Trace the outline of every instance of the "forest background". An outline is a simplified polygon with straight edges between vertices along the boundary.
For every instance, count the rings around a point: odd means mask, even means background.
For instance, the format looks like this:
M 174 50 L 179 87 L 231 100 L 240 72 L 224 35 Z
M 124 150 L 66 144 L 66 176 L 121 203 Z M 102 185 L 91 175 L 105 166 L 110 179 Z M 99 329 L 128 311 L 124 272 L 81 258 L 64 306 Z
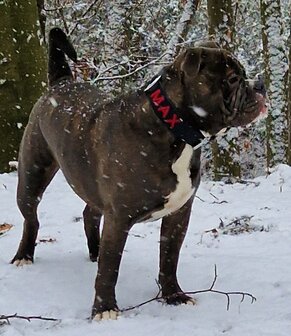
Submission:
M 265 174 L 271 168 L 280 163 L 291 164 L 291 25 L 291 0 L 190 0 L 174 0 L 149 2 L 145 0 L 93 0 L 89 1 L 79 0 L 0 0 L 1 21 L 0 26 L 0 172 L 11 171 L 11 162 L 16 161 L 21 137 L 33 105 L 47 86 L 47 33 L 53 27 L 58 26 L 66 31 L 77 50 L 80 62 L 72 65 L 75 78 L 79 81 L 90 81 L 111 99 L 117 97 L 120 93 L 136 89 L 156 74 L 160 68 L 169 63 L 184 46 L 191 46 L 202 40 L 215 40 L 223 47 L 234 53 L 245 67 L 250 78 L 259 73 L 264 76 L 269 98 L 269 113 L 267 118 L 244 130 L 235 128 L 231 129 L 225 134 L 203 148 L 203 174 L 215 180 L 223 179 L 229 181 L 245 179 Z

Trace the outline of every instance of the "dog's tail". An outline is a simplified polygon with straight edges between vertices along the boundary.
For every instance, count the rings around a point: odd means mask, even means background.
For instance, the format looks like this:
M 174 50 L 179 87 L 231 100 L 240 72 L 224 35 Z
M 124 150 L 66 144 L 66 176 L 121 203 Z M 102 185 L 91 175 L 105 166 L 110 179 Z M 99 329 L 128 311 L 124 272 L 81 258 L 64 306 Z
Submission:
M 72 61 L 77 62 L 77 55 L 75 50 L 73 46 L 69 40 L 66 34 L 59 28 L 54 28 L 50 30 L 49 37 L 49 52 L 48 73 L 48 77 L 49 85 L 51 86 L 56 83 L 59 79 L 63 78 L 72 79 L 73 77 L 71 70 L 65 56 L 66 54 Z

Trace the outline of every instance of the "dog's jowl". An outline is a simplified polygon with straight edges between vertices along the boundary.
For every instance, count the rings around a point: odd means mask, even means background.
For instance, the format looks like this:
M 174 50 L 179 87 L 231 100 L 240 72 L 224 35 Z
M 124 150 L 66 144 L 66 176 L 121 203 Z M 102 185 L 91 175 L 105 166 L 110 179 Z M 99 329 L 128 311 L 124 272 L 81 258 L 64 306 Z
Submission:
M 37 207 L 43 193 L 57 171 L 61 169 L 71 187 L 87 204 L 83 213 L 90 258 L 93 262 L 98 260 L 98 271 L 95 284 L 95 297 L 91 317 L 97 320 L 108 318 L 115 319 L 118 314 L 115 291 L 121 257 L 128 233 L 133 224 L 162 218 L 161 231 L 159 280 L 163 297 L 168 304 L 179 304 L 193 302 L 189 296 L 185 295 L 179 285 L 176 274 L 179 253 L 187 230 L 192 202 L 200 180 L 200 146 L 204 132 L 214 135 L 226 127 L 247 125 L 265 111 L 264 88 L 258 90 L 259 85 L 249 85 L 244 70 L 240 64 L 230 53 L 211 44 L 183 50 L 173 63 L 167 66 L 142 89 L 107 101 L 96 88 L 87 83 L 75 83 L 65 58 L 65 54 L 76 62 L 76 53 L 64 33 L 55 27 L 49 35 L 49 88 L 34 106 L 22 140 L 19 157 L 19 181 L 17 195 L 18 205 L 24 218 L 23 236 L 18 250 L 12 262 L 18 266 L 33 262 L 35 243 L 39 226 L 37 215 Z M 102 215 L 104 219 L 103 231 L 99 234 L 99 225 Z

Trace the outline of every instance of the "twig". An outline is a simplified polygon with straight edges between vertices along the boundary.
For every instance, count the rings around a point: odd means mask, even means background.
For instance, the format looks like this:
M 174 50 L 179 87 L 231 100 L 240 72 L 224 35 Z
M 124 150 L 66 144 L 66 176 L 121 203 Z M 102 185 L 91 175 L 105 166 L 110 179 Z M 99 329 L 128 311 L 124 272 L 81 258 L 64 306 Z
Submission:
M 220 204 L 229 203 L 225 200 L 221 200 L 223 201 L 215 201 L 210 204 Z
M 218 204 L 229 203 L 225 200 L 219 201 L 219 199 L 212 193 L 210 193 L 211 196 L 217 200 L 218 201 L 214 201 L 210 204 Z
M 61 18 L 63 22 L 64 28 L 67 35 L 69 34 L 69 31 L 67 23 L 65 17 L 64 13 L 63 8 L 60 4 L 60 0 L 57 0 L 58 11 Z
M 217 198 L 213 193 L 210 192 L 210 195 L 217 200 L 218 200 L 218 196 Z
M 12 315 L 0 315 L 0 321 L 3 320 L 7 323 L 10 324 L 10 319 L 23 319 L 29 321 L 27 322 L 31 322 L 31 320 L 37 320 L 54 321 L 62 321 L 59 319 L 46 317 L 38 316 L 27 316 L 19 315 L 16 313 Z
M 121 312 L 123 312 L 135 309 L 152 302 L 155 301 L 157 301 L 161 299 L 162 298 L 161 294 L 162 290 L 159 284 L 156 279 L 156 282 L 159 289 L 158 293 L 157 294 L 154 298 L 148 300 L 134 306 L 132 306 L 127 308 L 121 309 Z
M 133 71 L 123 75 L 119 75 L 108 77 L 98 77 L 92 81 L 94 82 L 92 83 L 96 83 L 97 81 L 104 80 L 108 80 L 121 79 L 129 77 L 141 70 L 153 64 L 154 64 L 164 57 L 167 53 L 168 52 L 164 53 L 159 57 L 151 61 L 150 62 L 139 67 L 134 70 Z M 103 73 L 106 72 L 105 69 Z
M 197 195 L 195 195 L 195 198 L 199 199 L 201 202 L 205 202 L 205 200 L 204 200 L 200 197 Z
M 245 216 L 242 216 L 238 218 L 235 219 L 226 225 L 223 226 L 226 227 L 233 225 L 231 224 L 240 224 L 240 221 L 243 220 L 250 220 L 254 217 L 253 215 L 251 216 L 243 215 Z M 223 221 L 220 218 L 221 222 Z
M 81 16 L 81 18 L 79 18 L 74 26 L 69 33 L 70 36 L 75 30 L 79 24 L 81 19 L 83 19 L 86 15 L 93 7 L 99 0 L 94 0 L 88 7 Z M 101 0 L 100 3 L 98 4 L 99 8 L 102 2 Z
M 256 297 L 251 294 L 247 292 L 235 291 L 227 292 L 216 290 L 214 288 L 215 285 L 217 280 L 217 268 L 215 264 L 215 274 L 214 279 L 209 289 L 194 291 L 184 292 L 184 294 L 189 294 L 187 295 L 194 294 L 198 294 L 210 292 L 225 295 L 227 298 L 227 311 L 229 310 L 230 306 L 230 296 L 233 295 L 239 295 L 243 298 L 241 298 L 241 302 L 243 302 L 246 296 L 251 298 L 251 303 L 253 303 L 256 301 Z
M 49 8 L 44 7 L 43 10 L 46 12 L 53 12 L 58 11 L 62 8 L 64 8 L 62 5 L 61 7 Z
M 251 303 L 253 303 L 256 301 L 256 297 L 251 294 L 247 292 L 236 291 L 226 292 L 214 289 L 218 276 L 217 273 L 217 268 L 215 264 L 214 273 L 214 278 L 209 288 L 207 289 L 195 291 L 191 291 L 183 292 L 183 294 L 189 295 L 193 295 L 205 293 L 214 293 L 218 294 L 225 295 L 227 299 L 227 305 L 226 307 L 229 311 L 231 299 L 230 301 L 231 294 L 232 295 L 239 295 L 243 298 L 241 298 L 241 302 L 243 302 L 246 296 L 251 298 Z M 155 301 L 159 301 L 162 299 L 166 299 L 162 295 L 162 291 L 160 285 L 159 286 L 159 290 L 157 294 L 154 298 L 148 300 L 134 306 L 128 307 L 130 308 L 121 309 L 121 312 L 129 311 L 140 307 L 151 302 Z M 175 297 L 176 295 L 180 293 L 176 293 L 166 298 L 168 298 Z

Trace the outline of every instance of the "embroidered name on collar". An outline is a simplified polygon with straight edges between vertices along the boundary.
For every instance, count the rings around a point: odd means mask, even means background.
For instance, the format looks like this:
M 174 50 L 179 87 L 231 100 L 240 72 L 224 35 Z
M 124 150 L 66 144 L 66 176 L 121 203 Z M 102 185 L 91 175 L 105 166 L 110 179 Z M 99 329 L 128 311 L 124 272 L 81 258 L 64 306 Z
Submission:
M 152 107 L 154 111 L 157 116 L 174 135 L 177 138 L 184 141 L 189 144 L 195 149 L 199 148 L 204 137 L 201 131 L 184 122 L 181 116 L 181 110 L 174 105 L 167 96 L 160 84 L 161 75 L 155 78 L 144 90 L 145 93 L 149 99 Z

